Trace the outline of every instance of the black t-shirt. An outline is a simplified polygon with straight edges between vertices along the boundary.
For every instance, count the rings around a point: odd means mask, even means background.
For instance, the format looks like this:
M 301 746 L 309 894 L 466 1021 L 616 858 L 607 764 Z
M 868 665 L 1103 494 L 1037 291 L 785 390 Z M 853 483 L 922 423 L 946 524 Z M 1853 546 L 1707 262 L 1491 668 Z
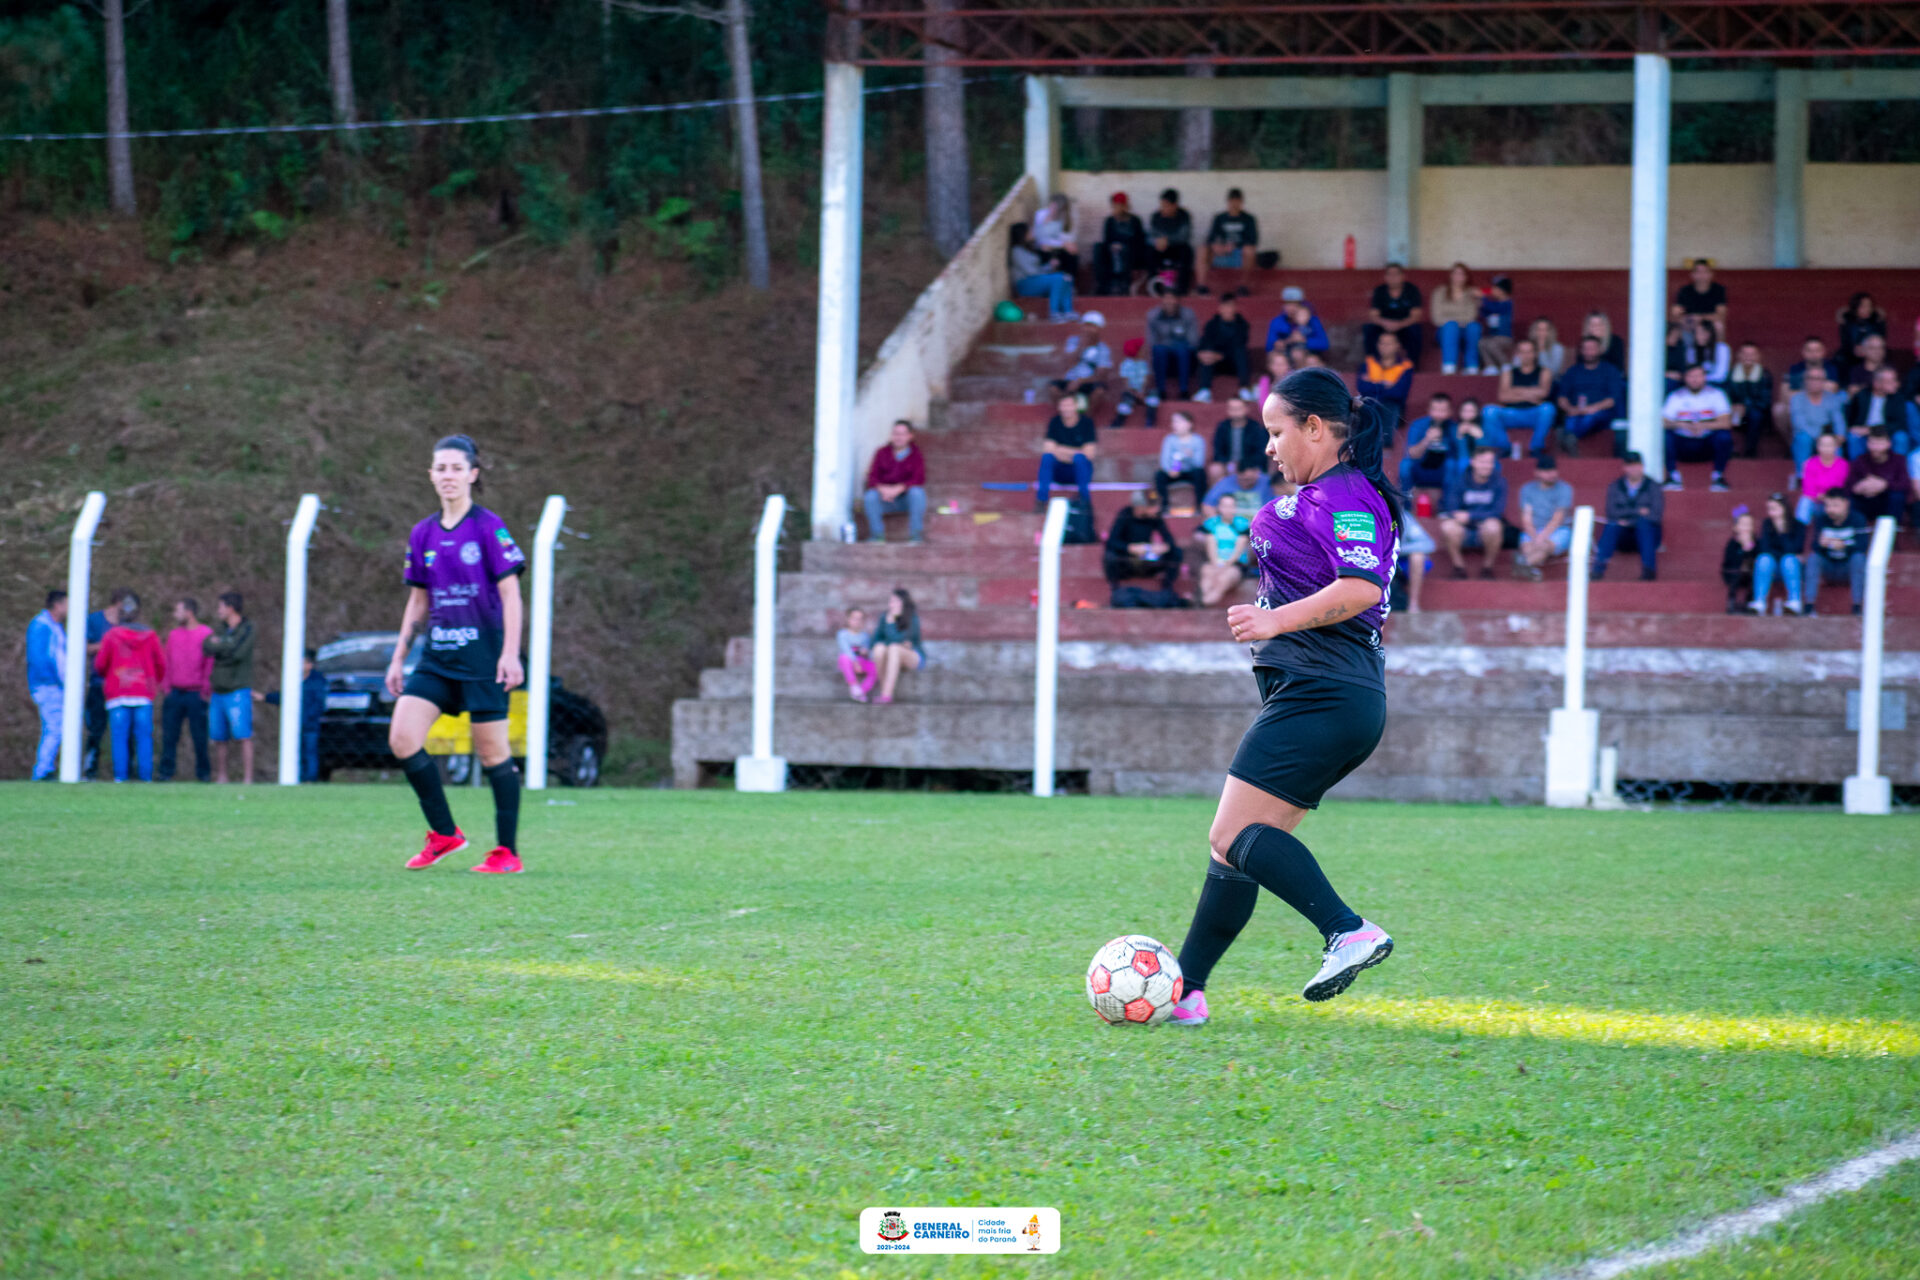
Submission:
M 1185 209 L 1177 209 L 1173 215 L 1165 215 L 1157 211 L 1150 216 L 1148 225 L 1152 237 L 1166 239 L 1171 243 L 1190 243 L 1192 236 L 1192 218 Z
M 1691 281 L 1681 287 L 1676 296 L 1676 303 L 1685 315 L 1710 315 L 1727 303 L 1726 287 L 1717 281 L 1710 284 L 1705 291 L 1701 291 Z
M 1812 549 L 1815 554 L 1835 563 L 1844 563 L 1856 552 L 1864 553 L 1870 538 L 1867 521 L 1860 511 L 1850 509 L 1845 520 L 1836 524 L 1830 520 L 1825 509 L 1817 510 L 1811 522 Z M 1829 546 L 1823 539 L 1838 544 Z
M 1258 246 L 1258 229 L 1256 217 L 1245 210 L 1238 214 L 1223 211 L 1213 218 L 1208 236 L 1209 244 L 1224 245 L 1229 250 Z
M 1415 308 L 1423 306 L 1423 295 L 1417 286 L 1410 282 L 1403 282 L 1401 290 L 1396 299 L 1386 284 L 1377 285 L 1371 294 L 1370 307 L 1378 312 L 1381 318 L 1389 320 L 1405 320 Z
M 1046 431 L 1046 440 L 1075 449 L 1095 443 L 1097 439 L 1096 427 L 1091 415 L 1081 414 L 1074 425 L 1068 426 L 1057 413 L 1050 419 Z
M 1129 546 L 1138 543 L 1149 543 L 1156 534 L 1165 548 L 1176 545 L 1162 516 L 1145 517 L 1138 515 L 1130 505 L 1117 515 L 1110 530 L 1106 545 L 1107 554 L 1130 555 Z
M 1268 466 L 1265 454 L 1267 432 L 1262 424 L 1249 416 L 1237 433 L 1234 428 L 1233 419 L 1229 417 L 1218 422 L 1213 439 L 1212 461 L 1228 465 L 1235 473 L 1244 466 L 1255 466 L 1265 473 Z
M 1510 387 L 1537 387 L 1543 385 L 1542 381 L 1545 371 L 1543 366 L 1536 365 L 1532 371 L 1526 371 L 1515 365 L 1509 370 Z

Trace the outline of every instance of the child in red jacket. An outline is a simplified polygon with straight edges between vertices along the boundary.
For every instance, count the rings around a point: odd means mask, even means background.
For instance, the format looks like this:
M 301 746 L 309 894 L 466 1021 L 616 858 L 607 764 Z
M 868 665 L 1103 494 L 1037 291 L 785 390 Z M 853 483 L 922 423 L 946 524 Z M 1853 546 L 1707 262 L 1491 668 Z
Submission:
M 140 781 L 152 781 L 153 727 L 153 703 L 167 672 L 165 654 L 158 636 L 149 628 L 137 622 L 139 600 L 130 594 L 120 607 L 120 622 L 106 632 L 99 645 L 94 665 L 103 678 L 111 738 L 115 781 L 128 781 L 130 755 L 136 755 Z

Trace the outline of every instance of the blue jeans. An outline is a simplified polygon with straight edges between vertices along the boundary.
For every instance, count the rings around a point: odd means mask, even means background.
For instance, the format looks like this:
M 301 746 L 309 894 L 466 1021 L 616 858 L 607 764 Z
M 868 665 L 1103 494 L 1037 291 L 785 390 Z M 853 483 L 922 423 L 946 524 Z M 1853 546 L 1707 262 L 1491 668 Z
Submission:
M 153 708 L 149 703 L 144 705 L 109 707 L 108 713 L 114 777 L 116 781 L 123 782 L 129 779 L 129 757 L 132 753 L 137 758 L 138 776 L 141 781 L 151 782 L 153 774 Z
M 1156 394 L 1164 401 L 1167 397 L 1166 381 L 1169 375 L 1177 371 L 1179 381 L 1180 399 L 1187 399 L 1190 394 L 1194 353 L 1193 348 L 1183 345 L 1156 345 L 1152 348 L 1151 361 L 1156 387 Z
M 1535 452 L 1545 448 L 1554 422 L 1556 411 L 1552 404 L 1543 403 L 1529 407 L 1491 405 L 1483 407 L 1482 416 L 1489 438 L 1493 437 L 1496 427 L 1501 436 L 1508 440 L 1523 433 L 1530 434 L 1531 447 Z
M 1583 439 L 1587 436 L 1604 429 L 1610 429 L 1617 415 L 1613 409 L 1596 413 L 1580 414 L 1571 414 L 1566 417 L 1564 424 L 1567 431 L 1577 439 Z
M 1673 428 L 1665 431 L 1665 456 L 1668 479 L 1673 480 L 1680 462 L 1710 461 L 1714 476 L 1723 476 L 1732 455 L 1734 444 L 1732 433 L 1725 429 L 1713 430 L 1701 436 L 1685 436 Z
M 1063 463 L 1051 454 L 1041 455 L 1036 489 L 1038 502 L 1044 503 L 1048 500 L 1053 483 L 1071 483 L 1077 486 L 1080 500 L 1091 510 L 1091 494 L 1092 464 L 1084 454 L 1075 453 L 1070 464 Z
M 1482 330 L 1478 322 L 1470 322 L 1463 327 L 1457 322 L 1450 321 L 1438 327 L 1443 366 L 1459 366 L 1463 364 L 1470 371 L 1477 371 L 1479 367 L 1479 346 Z M 1462 358 L 1463 335 L 1464 339 L 1464 362 Z
M 1630 544 L 1638 551 L 1644 573 L 1652 574 L 1656 568 L 1656 556 L 1662 537 L 1662 525 L 1640 518 L 1629 525 L 1609 521 L 1600 528 L 1593 559 L 1592 572 L 1597 576 L 1604 572 L 1612 555 L 1625 544 Z
M 1462 469 L 1461 460 L 1456 456 L 1445 456 L 1436 465 L 1427 465 L 1426 459 L 1431 455 L 1422 455 L 1418 458 L 1410 454 L 1400 460 L 1399 483 L 1403 492 L 1416 488 L 1444 488 L 1450 479 Z
M 32 778 L 37 781 L 55 776 L 57 772 L 64 717 L 64 689 L 57 685 L 46 685 L 33 688 L 31 694 L 40 715 L 41 729 Z
M 303 729 L 300 736 L 299 777 L 302 782 L 314 782 L 318 780 L 320 755 L 320 730 L 315 728 L 310 730 Z
M 869 536 L 870 540 L 884 540 L 883 514 L 905 512 L 909 515 L 909 537 L 917 541 L 923 537 L 927 501 L 925 487 L 910 485 L 900 497 L 889 501 L 882 499 L 877 489 L 869 487 L 863 497 Z
M 1071 281 L 1065 274 L 1057 272 L 1047 272 L 1025 278 L 1015 283 L 1012 290 L 1018 297 L 1048 297 L 1051 318 L 1057 319 L 1072 312 L 1074 300 Z
M 1753 570 L 1753 586 L 1752 599 L 1765 604 L 1777 573 L 1785 589 L 1788 604 L 1798 607 L 1802 602 L 1802 565 L 1799 557 L 1790 555 L 1778 557 L 1763 553 L 1756 557 Z

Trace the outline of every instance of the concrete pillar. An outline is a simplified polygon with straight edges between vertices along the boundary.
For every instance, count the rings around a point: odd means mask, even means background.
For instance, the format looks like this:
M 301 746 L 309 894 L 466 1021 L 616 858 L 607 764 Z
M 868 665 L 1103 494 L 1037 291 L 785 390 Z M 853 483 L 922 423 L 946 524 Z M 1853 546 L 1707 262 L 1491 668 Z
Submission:
M 1807 159 L 1809 128 L 1806 70 L 1782 67 L 1775 72 L 1775 96 L 1773 264 L 1776 268 L 1799 268 L 1803 266 L 1803 211 L 1805 167 Z
M 1631 231 L 1628 378 L 1629 447 L 1643 454 L 1649 475 L 1664 480 L 1662 411 L 1665 385 L 1666 276 L 1671 68 L 1669 58 L 1658 54 L 1634 55 L 1634 131 L 1631 194 Z
M 1417 187 L 1423 160 L 1423 114 L 1418 77 L 1409 73 L 1390 73 L 1387 78 L 1387 181 L 1386 260 L 1413 266 L 1417 239 Z
M 1051 77 L 1029 75 L 1026 79 L 1025 141 L 1025 172 L 1035 180 L 1042 202 L 1050 197 L 1056 189 L 1060 154 L 1058 96 Z
M 816 414 L 811 519 L 815 539 L 832 539 L 851 516 L 856 474 L 854 409 L 857 371 L 863 151 L 863 68 L 852 64 L 828 62 L 825 67 L 820 266 L 816 360 Z

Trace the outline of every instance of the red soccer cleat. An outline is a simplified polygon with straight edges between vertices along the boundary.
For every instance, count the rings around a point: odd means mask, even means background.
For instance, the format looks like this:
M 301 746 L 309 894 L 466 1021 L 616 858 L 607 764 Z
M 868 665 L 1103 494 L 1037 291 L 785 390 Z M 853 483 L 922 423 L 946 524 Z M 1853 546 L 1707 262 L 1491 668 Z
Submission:
M 406 869 L 422 869 L 431 866 L 449 854 L 461 851 L 468 847 L 468 841 L 457 828 L 453 836 L 445 836 L 429 831 L 424 849 L 405 864 Z
M 521 861 L 511 849 L 501 845 L 490 852 L 484 862 L 471 868 L 472 872 L 490 874 L 505 874 L 518 873 L 523 870 Z

